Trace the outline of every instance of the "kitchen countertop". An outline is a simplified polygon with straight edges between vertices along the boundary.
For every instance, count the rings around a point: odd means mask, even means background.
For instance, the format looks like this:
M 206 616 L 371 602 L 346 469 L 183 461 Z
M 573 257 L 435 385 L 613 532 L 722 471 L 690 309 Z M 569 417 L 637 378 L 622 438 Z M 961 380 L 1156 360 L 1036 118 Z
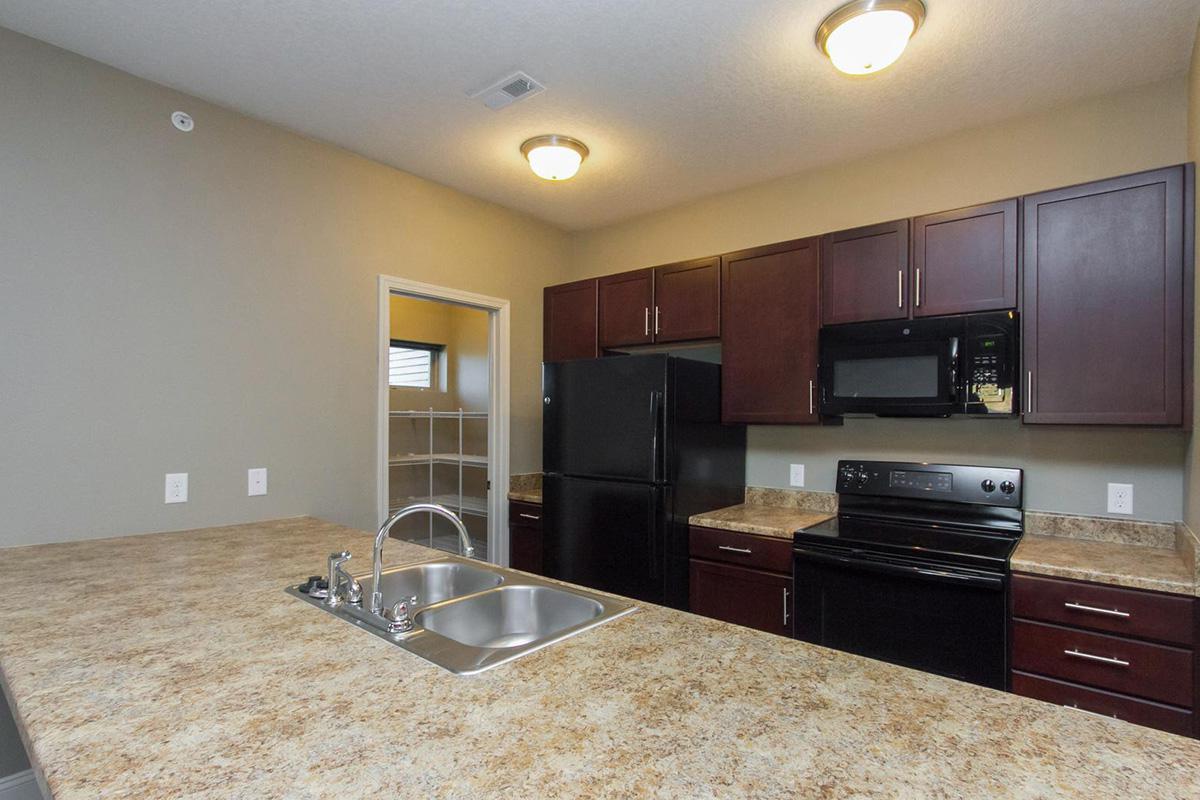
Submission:
M 1195 559 L 1195 535 L 1181 523 L 1176 524 L 1033 512 L 1025 512 L 1025 536 L 1014 552 L 1010 563 L 1013 571 L 1185 595 L 1196 595 L 1200 586 L 1200 568 Z
M 659 607 L 650 606 L 476 677 L 457 677 L 283 593 L 284 585 L 320 571 L 329 552 L 348 547 L 361 570 L 369 567 L 370 535 L 307 517 L 230 527 L 0 550 L 7 591 L 0 609 L 0 672 L 36 767 L 55 797 L 537 797 L 1052 797 L 1193 798 L 1200 795 L 1199 742 Z M 388 562 L 420 559 L 432 553 L 417 544 L 391 542 Z
M 688 521 L 691 525 L 767 536 L 791 540 L 795 531 L 815 525 L 833 517 L 834 513 L 809 509 L 773 506 L 756 503 L 743 503 L 737 505 L 691 516 Z
M 524 473 L 510 475 L 510 486 L 507 499 L 518 501 L 538 504 L 542 504 L 542 475 L 538 473 Z
M 510 490 L 508 494 L 508 499 L 512 501 L 517 501 L 538 504 L 542 504 L 542 492 L 540 489 L 532 490 Z

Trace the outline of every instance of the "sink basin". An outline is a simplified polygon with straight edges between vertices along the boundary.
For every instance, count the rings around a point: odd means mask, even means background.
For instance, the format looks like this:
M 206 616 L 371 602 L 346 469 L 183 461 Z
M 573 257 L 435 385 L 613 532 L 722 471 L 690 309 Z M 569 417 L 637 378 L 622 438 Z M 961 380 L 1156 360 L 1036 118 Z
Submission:
M 384 606 L 389 607 L 398 601 L 417 596 L 416 606 L 426 606 L 500 586 L 504 579 L 500 574 L 456 561 L 439 561 L 409 566 L 399 566 L 385 569 L 381 576 L 381 588 Z M 372 575 L 358 577 L 363 587 L 363 598 L 370 598 L 372 590 Z
M 513 648 L 551 637 L 569 628 L 594 620 L 603 614 L 604 606 L 595 599 L 549 586 L 506 586 L 456 602 L 419 612 L 414 619 L 416 625 L 462 644 L 479 648 Z
M 291 586 L 285 588 L 290 595 L 457 675 L 472 675 L 513 660 L 636 610 L 633 603 L 484 563 L 451 556 L 428 562 L 385 569 L 380 580 L 385 608 L 417 595 L 411 630 L 391 632 L 386 618 L 370 612 L 364 603 L 354 604 L 344 601 L 332 606 Z M 371 595 L 372 577 L 359 576 L 365 602 Z

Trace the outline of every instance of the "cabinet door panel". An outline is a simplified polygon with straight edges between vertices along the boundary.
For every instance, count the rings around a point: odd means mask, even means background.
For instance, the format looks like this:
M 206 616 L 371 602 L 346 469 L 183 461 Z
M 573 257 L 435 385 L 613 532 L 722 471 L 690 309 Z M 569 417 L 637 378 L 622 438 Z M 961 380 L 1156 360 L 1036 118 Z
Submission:
M 657 267 L 654 278 L 654 306 L 652 323 L 656 342 L 669 342 L 720 337 L 720 258 L 713 258 Z
M 651 319 L 653 302 L 654 269 L 645 269 L 598 278 L 599 308 L 599 347 L 612 347 L 651 343 L 653 339 L 653 323 Z
M 727 422 L 765 423 L 815 423 L 817 348 L 820 320 L 820 244 L 816 237 L 723 255 L 722 332 L 722 421 Z
M 1017 200 L 1004 201 L 915 218 L 913 225 L 913 310 L 916 317 L 996 310 L 1015 309 L 1017 304 Z
M 891 222 L 825 235 L 822 240 L 822 323 L 827 324 L 905 318 L 908 314 L 909 250 L 909 220 Z
M 784 636 L 791 636 L 791 580 L 789 576 L 691 559 L 689 588 L 690 610 L 694 613 Z
M 559 361 L 583 358 L 593 358 L 599 355 L 597 340 L 597 281 L 593 279 L 544 288 L 544 323 L 543 361 Z
M 1069 423 L 1177 425 L 1182 423 L 1185 336 L 1184 167 L 1175 167 L 1037 194 L 1024 199 L 1025 307 L 1023 317 L 1027 423 Z

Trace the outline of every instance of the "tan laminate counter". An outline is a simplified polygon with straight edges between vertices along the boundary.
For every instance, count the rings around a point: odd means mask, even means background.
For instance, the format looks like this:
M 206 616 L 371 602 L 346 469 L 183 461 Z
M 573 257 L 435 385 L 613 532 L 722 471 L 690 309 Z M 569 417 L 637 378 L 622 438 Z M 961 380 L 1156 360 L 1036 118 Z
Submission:
M 0 610 L 0 671 L 34 761 L 56 797 L 414 797 L 738 797 L 1050 797 L 1193 798 L 1200 795 L 1199 742 L 651 605 L 480 676 L 457 677 L 283 593 L 283 586 L 320 571 L 330 551 L 350 548 L 359 571 L 369 567 L 370 535 L 307 517 L 206 530 L 0 550 L 7 592 Z M 432 555 L 419 545 L 391 542 L 389 563 Z

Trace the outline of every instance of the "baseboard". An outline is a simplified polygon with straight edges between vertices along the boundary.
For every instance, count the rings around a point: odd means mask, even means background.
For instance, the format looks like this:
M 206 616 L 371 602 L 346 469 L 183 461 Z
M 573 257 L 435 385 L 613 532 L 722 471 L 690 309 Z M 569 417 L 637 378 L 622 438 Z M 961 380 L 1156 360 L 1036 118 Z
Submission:
M 28 769 L 0 779 L 0 800 L 44 800 L 33 771 Z

